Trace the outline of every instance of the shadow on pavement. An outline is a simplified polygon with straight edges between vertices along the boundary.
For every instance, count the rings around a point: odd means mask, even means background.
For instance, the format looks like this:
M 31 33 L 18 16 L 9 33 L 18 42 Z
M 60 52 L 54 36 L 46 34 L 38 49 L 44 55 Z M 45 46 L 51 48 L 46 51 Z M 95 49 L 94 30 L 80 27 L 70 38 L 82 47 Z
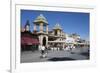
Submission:
M 66 61 L 75 60 L 77 59 L 67 58 L 69 57 L 65 57 L 59 58 L 55 57 L 47 60 L 50 61 Z
M 90 53 L 86 52 L 82 53 L 79 53 L 82 55 L 87 57 L 88 60 L 90 56 Z

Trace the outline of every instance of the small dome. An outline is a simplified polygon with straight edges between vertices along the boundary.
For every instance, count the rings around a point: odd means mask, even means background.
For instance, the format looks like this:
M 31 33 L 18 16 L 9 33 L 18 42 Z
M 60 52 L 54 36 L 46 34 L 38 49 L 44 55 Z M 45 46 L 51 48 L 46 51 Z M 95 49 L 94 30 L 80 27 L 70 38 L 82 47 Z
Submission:
M 47 19 L 42 15 L 44 14 L 40 14 L 34 21 L 34 23 L 42 22 L 46 24 L 48 24 L 48 23 Z
M 57 23 L 54 27 L 53 29 L 57 29 L 62 30 L 62 29 L 59 23 Z

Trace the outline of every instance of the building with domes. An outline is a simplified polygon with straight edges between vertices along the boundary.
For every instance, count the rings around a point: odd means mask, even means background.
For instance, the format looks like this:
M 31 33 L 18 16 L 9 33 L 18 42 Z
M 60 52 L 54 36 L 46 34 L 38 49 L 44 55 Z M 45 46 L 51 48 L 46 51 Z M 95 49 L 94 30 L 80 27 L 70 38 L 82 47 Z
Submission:
M 37 44 L 38 45 L 42 45 L 52 47 L 59 47 L 64 48 L 64 47 L 66 44 L 66 35 L 61 27 L 59 23 L 55 23 L 55 26 L 51 29 L 53 30 L 49 31 L 49 23 L 46 18 L 45 18 L 43 14 L 39 14 L 41 15 L 37 16 L 35 20 L 33 20 L 33 24 L 34 28 L 33 26 L 33 32 L 30 32 L 30 26 L 29 21 L 26 21 L 26 24 L 24 28 L 23 27 L 21 33 L 28 32 L 28 30 L 33 38 L 31 38 L 31 39 L 35 39 L 34 38 L 34 36 L 38 38 L 35 38 L 36 39 L 37 39 L 36 45 Z M 33 40 L 34 44 L 30 44 L 33 45 L 35 44 L 34 40 Z M 36 28 L 39 27 L 39 30 Z M 31 41 L 30 43 L 32 43 Z M 22 44 L 22 41 L 21 42 Z
M 48 44 L 53 46 L 56 47 L 60 47 L 64 48 L 65 44 L 66 46 L 66 42 L 65 39 L 66 41 L 66 36 L 61 27 L 59 23 L 55 24 L 55 25 L 52 31 L 50 31 L 48 37 L 49 37 L 48 41 L 49 39 Z

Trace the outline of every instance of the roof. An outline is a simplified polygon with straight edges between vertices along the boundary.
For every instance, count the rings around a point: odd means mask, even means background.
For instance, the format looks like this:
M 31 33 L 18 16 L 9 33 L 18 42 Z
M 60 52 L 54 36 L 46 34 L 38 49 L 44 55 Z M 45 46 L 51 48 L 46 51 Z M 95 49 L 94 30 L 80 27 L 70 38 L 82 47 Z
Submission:
M 42 15 L 44 14 L 41 14 L 38 16 L 37 17 L 34 21 L 34 23 L 37 23 L 42 22 L 46 24 L 48 24 L 48 23 L 47 19 Z
M 32 32 L 23 32 L 25 33 L 21 33 L 21 44 L 24 45 L 32 45 L 39 44 L 39 40 L 38 39 L 35 35 L 33 36 L 34 35 L 30 33 Z
M 54 27 L 53 29 L 57 29 L 62 30 L 62 29 L 59 23 L 57 23 Z
M 26 28 L 27 25 L 30 26 L 29 20 L 27 20 L 25 26 Z
M 33 38 L 29 37 L 24 37 L 26 36 L 22 37 L 21 38 L 21 44 L 24 45 L 32 45 L 39 44 L 39 43 L 38 39 Z

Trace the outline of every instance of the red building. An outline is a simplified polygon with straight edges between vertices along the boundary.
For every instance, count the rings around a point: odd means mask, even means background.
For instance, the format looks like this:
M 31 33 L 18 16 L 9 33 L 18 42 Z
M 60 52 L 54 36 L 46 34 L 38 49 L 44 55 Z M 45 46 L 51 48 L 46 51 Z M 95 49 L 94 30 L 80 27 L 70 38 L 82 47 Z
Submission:
M 38 38 L 36 34 L 32 34 L 30 30 L 30 26 L 29 21 L 27 21 L 23 31 L 21 31 L 21 50 L 23 51 L 28 50 L 26 51 L 31 50 L 33 51 L 38 49 L 39 42 Z

